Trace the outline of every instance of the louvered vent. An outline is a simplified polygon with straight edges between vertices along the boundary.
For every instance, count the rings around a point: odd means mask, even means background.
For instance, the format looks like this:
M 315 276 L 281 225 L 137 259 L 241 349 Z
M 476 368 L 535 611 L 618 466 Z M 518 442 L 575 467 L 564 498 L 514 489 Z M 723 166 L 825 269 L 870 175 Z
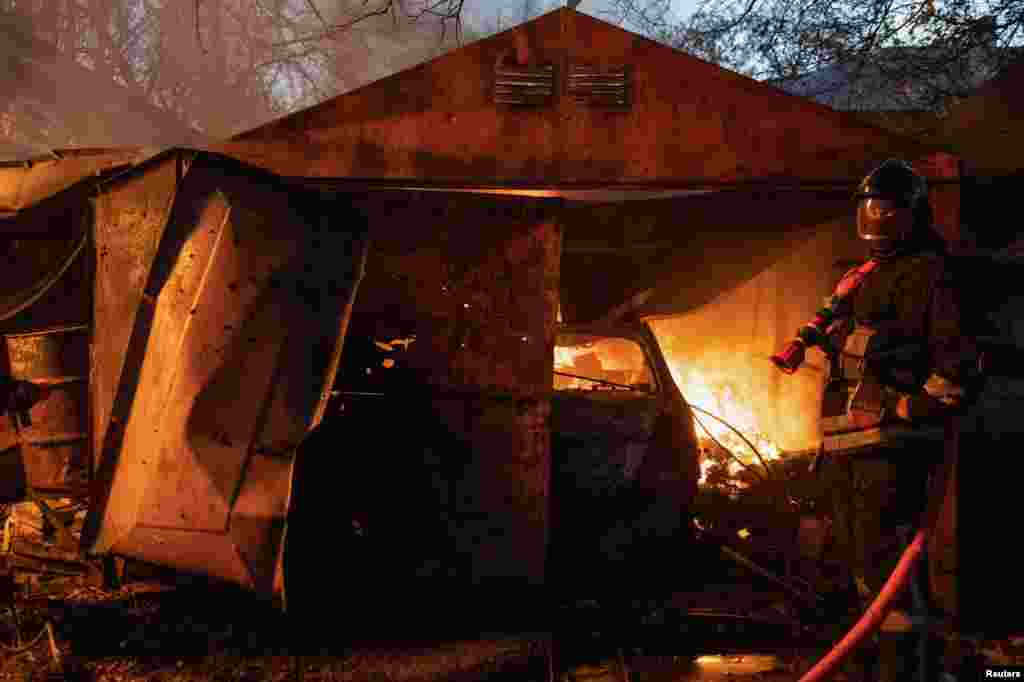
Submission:
M 569 68 L 568 92 L 578 103 L 593 107 L 628 108 L 631 102 L 631 76 L 629 67 L 621 66 L 610 68 L 600 68 L 587 65 L 574 65 Z
M 532 66 L 528 67 L 499 65 L 495 67 L 494 92 L 494 103 L 499 104 L 535 106 L 550 106 L 554 98 L 555 86 L 555 70 L 553 65 Z

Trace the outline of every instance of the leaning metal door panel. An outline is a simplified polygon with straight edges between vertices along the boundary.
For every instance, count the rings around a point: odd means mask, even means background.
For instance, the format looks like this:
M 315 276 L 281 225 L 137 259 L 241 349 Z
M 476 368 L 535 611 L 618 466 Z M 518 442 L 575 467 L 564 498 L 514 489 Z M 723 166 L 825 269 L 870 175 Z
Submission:
M 103 493 L 91 514 L 85 541 L 92 551 L 124 555 L 216 577 L 269 592 L 283 532 L 292 451 L 313 424 L 330 379 L 331 360 L 340 337 L 343 312 L 353 293 L 351 264 L 358 261 L 358 225 L 347 221 L 344 207 L 321 207 L 318 196 L 293 192 L 265 177 L 204 160 L 195 162 L 180 188 L 141 295 L 104 441 L 97 478 Z

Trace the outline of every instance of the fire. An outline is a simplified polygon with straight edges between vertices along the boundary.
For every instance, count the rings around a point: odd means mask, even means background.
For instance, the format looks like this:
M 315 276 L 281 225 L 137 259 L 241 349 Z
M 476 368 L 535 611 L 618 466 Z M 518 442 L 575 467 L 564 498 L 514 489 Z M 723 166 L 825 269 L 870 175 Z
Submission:
M 563 369 L 567 369 L 572 367 L 576 356 L 580 355 L 583 351 L 572 347 L 555 345 L 554 350 L 554 364 L 556 370 Z
M 703 371 L 678 359 L 667 358 L 673 378 L 688 403 L 716 417 L 695 410 L 697 434 L 703 451 L 716 453 L 712 456 L 704 455 L 700 464 L 700 485 L 708 485 L 708 474 L 717 467 L 723 467 L 730 480 L 730 489 L 748 487 L 737 475 L 747 466 L 764 477 L 763 466 L 752 448 L 751 443 L 765 462 L 781 459 L 780 449 L 766 434 L 765 424 L 746 396 L 760 395 L 752 376 L 744 376 L 742 365 L 727 361 L 727 356 L 709 356 L 704 358 L 712 369 Z M 571 345 L 572 339 L 566 336 L 563 345 L 556 344 L 554 348 L 554 370 L 558 372 L 603 378 L 606 371 L 628 370 L 636 379 L 637 367 L 644 364 L 638 347 L 631 340 L 608 338 L 580 345 Z M 592 388 L 593 382 L 565 377 L 556 377 L 556 384 L 562 389 Z M 587 356 L 596 357 L 601 370 L 577 367 Z M 716 441 L 733 456 L 722 462 Z M 725 371 L 716 369 L 721 365 Z M 633 358 L 629 350 L 637 355 Z
M 556 372 L 575 373 L 575 361 L 577 357 L 586 353 L 585 349 L 567 346 L 560 346 L 556 345 L 554 349 L 554 368 Z M 586 382 L 579 379 L 564 377 L 556 380 L 565 389 L 572 389 L 585 388 L 593 382 Z
M 721 376 L 712 381 L 697 368 L 684 366 L 670 361 L 670 367 L 673 377 L 688 403 L 712 414 L 730 424 L 755 446 L 763 459 L 767 461 L 780 459 L 780 448 L 767 437 L 761 420 L 747 402 L 743 400 L 736 386 L 738 382 Z M 703 447 L 714 447 L 712 438 L 729 450 L 736 458 L 755 469 L 762 465 L 749 445 L 731 429 L 706 414 L 697 412 L 697 431 Z M 705 484 L 709 472 L 717 463 L 706 456 L 700 463 L 701 472 L 700 483 Z M 729 476 L 736 476 L 744 467 L 738 461 L 730 460 L 726 466 Z

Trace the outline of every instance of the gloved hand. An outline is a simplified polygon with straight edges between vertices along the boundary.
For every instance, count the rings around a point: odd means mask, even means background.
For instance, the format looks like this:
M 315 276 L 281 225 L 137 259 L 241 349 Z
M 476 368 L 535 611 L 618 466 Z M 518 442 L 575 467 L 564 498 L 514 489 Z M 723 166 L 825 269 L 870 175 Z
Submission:
M 806 345 L 804 341 L 796 337 L 781 351 L 770 358 L 777 368 L 789 375 L 794 374 L 804 361 L 806 353 Z

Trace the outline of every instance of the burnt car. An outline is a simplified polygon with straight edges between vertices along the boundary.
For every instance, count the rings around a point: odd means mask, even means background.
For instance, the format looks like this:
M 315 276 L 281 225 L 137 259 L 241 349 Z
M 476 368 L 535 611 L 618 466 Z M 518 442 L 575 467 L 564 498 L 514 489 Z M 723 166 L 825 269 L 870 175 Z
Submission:
M 593 595 L 615 591 L 636 595 L 645 590 L 664 590 L 686 548 L 689 532 L 689 507 L 695 495 L 698 477 L 698 448 L 692 413 L 676 385 L 654 334 L 646 324 L 640 322 L 617 325 L 563 325 L 558 331 L 555 342 L 550 424 L 552 441 L 552 501 L 551 578 L 566 594 Z
M 413 361 L 417 336 L 397 333 L 374 338 L 361 333 L 357 322 L 348 339 L 326 419 L 307 439 L 302 448 L 319 456 L 303 458 L 326 473 L 319 475 L 296 472 L 306 490 L 293 492 L 288 544 L 313 545 L 297 533 L 325 532 L 320 524 L 293 522 L 306 515 L 302 502 L 333 498 L 331 541 L 334 555 L 345 558 L 341 566 L 304 560 L 289 568 L 289 549 L 285 548 L 285 576 L 290 602 L 318 603 L 319 599 L 301 593 L 332 575 L 369 588 L 351 593 L 353 609 L 363 597 L 378 604 L 383 594 L 435 619 L 450 617 L 469 623 L 496 616 L 495 628 L 515 626 L 513 611 L 523 606 L 525 621 L 553 602 L 578 603 L 614 593 L 626 602 L 666 594 L 677 580 L 691 539 L 688 509 L 697 489 L 698 451 L 692 415 L 675 383 L 652 331 L 643 322 L 617 325 L 560 325 L 556 333 L 548 425 L 551 436 L 546 585 L 527 591 L 513 581 L 478 584 L 474 563 L 488 534 L 513 532 L 496 517 L 482 534 L 481 506 L 472 497 L 497 494 L 478 476 L 490 453 L 474 450 L 466 434 L 452 426 L 444 405 L 494 416 L 477 421 L 514 420 L 517 400 L 509 397 L 506 413 L 499 395 L 478 400 L 425 384 Z M 482 610 L 466 616 L 467 602 L 475 602 Z M 379 626 L 392 634 L 396 624 L 391 620 Z M 359 629 L 369 631 L 371 624 L 363 616 Z M 415 628 L 408 611 L 402 621 Z M 325 514 L 311 506 L 309 514 Z

